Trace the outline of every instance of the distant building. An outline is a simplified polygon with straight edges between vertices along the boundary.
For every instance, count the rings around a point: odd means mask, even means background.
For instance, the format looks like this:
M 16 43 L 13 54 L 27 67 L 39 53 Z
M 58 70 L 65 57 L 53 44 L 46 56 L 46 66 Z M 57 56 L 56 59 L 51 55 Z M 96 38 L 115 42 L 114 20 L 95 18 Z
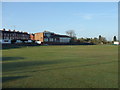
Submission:
M 5 43 L 10 43 L 15 42 L 19 40 L 20 41 L 25 41 L 30 40 L 30 36 L 27 32 L 23 32 L 15 31 L 16 30 L 11 31 L 10 29 L 8 30 L 2 29 L 4 30 L 0 30 L 1 34 L 0 35 L 0 42 L 4 44 Z
M 43 31 L 45 32 L 35 33 L 35 37 L 34 37 L 36 41 L 41 41 L 41 43 L 46 44 L 63 44 L 70 43 L 71 37 L 70 37 L 66 35 L 62 35 L 56 34 L 52 32 L 47 31 Z
M 118 41 L 114 41 L 114 45 L 119 45 L 120 43 Z
M 35 40 L 35 34 L 30 34 L 30 38 L 31 40 Z
M 62 35 L 56 34 L 52 32 L 46 31 L 38 33 L 30 34 L 29 34 L 26 32 L 22 32 L 13 30 L 13 31 L 9 29 L 9 30 L 2 29 L 4 30 L 0 30 L 1 34 L 0 32 L 0 43 L 5 44 L 15 43 L 19 43 L 26 42 L 24 43 L 35 41 L 35 43 L 42 44 L 51 44 L 49 45 L 54 44 L 65 44 L 70 43 L 71 39 L 72 38 L 66 35 Z

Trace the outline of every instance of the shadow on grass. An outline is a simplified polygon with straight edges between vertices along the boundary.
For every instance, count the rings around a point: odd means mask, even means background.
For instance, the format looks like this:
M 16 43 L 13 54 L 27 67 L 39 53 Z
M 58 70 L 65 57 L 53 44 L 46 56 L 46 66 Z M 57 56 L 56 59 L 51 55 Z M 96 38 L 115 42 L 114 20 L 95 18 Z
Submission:
M 63 69 L 76 68 L 80 68 L 78 67 L 82 68 L 80 67 L 86 67 L 99 65 L 110 64 L 110 63 L 119 62 L 117 61 L 109 61 L 111 62 L 98 63 L 92 64 L 88 64 L 77 66 L 79 65 L 75 66 L 67 66 L 55 68 L 42 70 L 30 71 L 32 72 L 43 71 L 56 70 Z
M 76 62 L 73 60 L 52 60 L 54 61 L 46 60 L 42 61 L 36 60 L 38 61 L 34 60 L 36 61 L 26 61 L 18 62 L 4 63 L 2 65 L 2 69 L 3 71 L 7 71 L 12 70 L 10 71 L 14 70 L 18 70 L 19 68 L 19 70 L 24 69 L 28 67 L 38 66 L 47 65 L 58 64 L 72 62 Z
M 38 44 L 34 43 L 20 43 L 18 44 L 2 44 L 2 48 L 3 50 L 8 49 L 15 49 L 24 47 L 33 46 L 31 47 L 36 46 L 40 46 Z
M 59 60 L 49 61 L 45 60 L 47 61 L 27 61 L 23 62 L 25 61 L 21 62 L 17 62 L 9 63 L 5 63 L 1 66 L 3 66 L 2 69 L 2 70 L 6 72 L 7 71 L 18 71 L 18 73 L 21 72 L 25 72 L 21 70 L 23 70 L 27 68 L 28 67 L 40 66 L 44 65 L 48 65 L 57 64 L 55 65 L 63 63 L 76 62 L 73 60 Z M 97 63 L 86 64 L 74 66 L 62 66 L 55 68 L 41 70 L 27 71 L 30 72 L 45 71 L 54 70 L 64 69 L 75 68 L 81 68 L 95 66 L 107 64 L 118 62 L 119 61 L 111 61 L 107 62 Z
M 10 77 L 2 77 L 2 81 L 3 83 L 9 81 L 19 79 L 28 77 L 30 76 L 14 76 Z
M 15 60 L 24 59 L 26 58 L 20 57 L 2 57 L 2 60 L 4 61 Z
M 14 49 L 21 48 L 20 46 L 15 46 L 13 47 L 2 47 L 2 50 L 10 49 Z

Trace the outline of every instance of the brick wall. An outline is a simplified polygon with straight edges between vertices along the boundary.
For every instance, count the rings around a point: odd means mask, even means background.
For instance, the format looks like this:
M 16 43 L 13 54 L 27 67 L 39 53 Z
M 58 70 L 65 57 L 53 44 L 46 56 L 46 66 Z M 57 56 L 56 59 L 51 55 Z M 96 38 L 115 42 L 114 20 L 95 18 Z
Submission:
M 35 40 L 39 40 L 39 41 L 43 42 L 44 38 L 43 33 L 35 33 Z

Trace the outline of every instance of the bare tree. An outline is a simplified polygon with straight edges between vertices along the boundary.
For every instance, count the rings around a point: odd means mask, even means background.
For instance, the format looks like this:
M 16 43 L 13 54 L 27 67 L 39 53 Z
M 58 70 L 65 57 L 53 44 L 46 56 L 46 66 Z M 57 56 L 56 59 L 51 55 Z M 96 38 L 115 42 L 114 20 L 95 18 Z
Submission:
M 73 30 L 69 30 L 65 32 L 67 33 L 66 34 L 71 37 L 76 37 L 75 31 Z

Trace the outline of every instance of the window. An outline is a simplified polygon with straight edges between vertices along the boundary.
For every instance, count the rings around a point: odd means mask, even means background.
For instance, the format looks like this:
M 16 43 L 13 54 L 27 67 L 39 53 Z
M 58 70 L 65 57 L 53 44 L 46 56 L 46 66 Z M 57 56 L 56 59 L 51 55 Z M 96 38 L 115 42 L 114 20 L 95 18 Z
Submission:
M 49 33 L 45 33 L 44 34 L 46 37 L 50 37 L 52 35 Z
M 4 42 L 8 42 L 8 40 L 4 40 Z
M 66 43 L 70 42 L 70 38 L 62 38 L 61 36 L 60 41 L 61 42 L 66 42 Z
M 48 42 L 48 38 L 44 38 L 44 41 L 47 42 Z
M 50 38 L 50 41 L 53 42 L 53 38 Z

